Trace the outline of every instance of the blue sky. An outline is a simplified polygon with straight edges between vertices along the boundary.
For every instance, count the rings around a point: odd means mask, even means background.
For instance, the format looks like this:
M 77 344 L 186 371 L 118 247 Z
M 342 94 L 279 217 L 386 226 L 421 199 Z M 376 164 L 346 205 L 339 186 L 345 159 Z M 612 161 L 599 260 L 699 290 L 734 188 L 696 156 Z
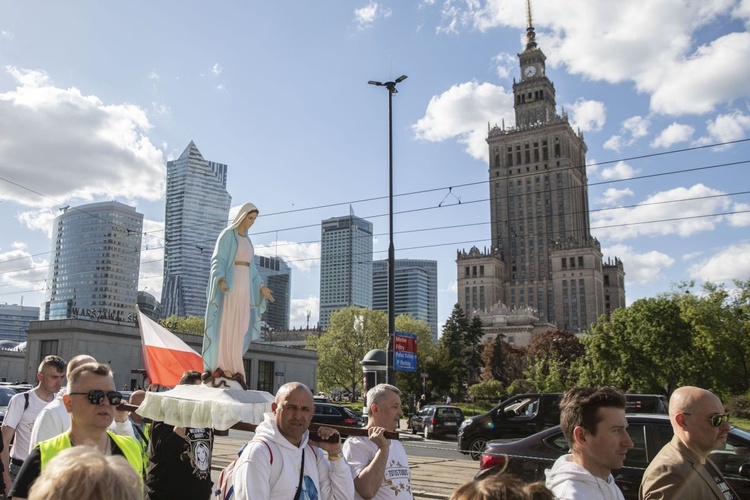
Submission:
M 292 325 L 304 326 L 306 310 L 315 324 L 318 316 L 320 220 L 353 212 L 374 222 L 376 260 L 388 257 L 388 151 L 386 90 L 366 84 L 408 75 L 394 98 L 394 222 L 396 257 L 433 259 L 439 261 L 439 324 L 445 321 L 456 299 L 456 250 L 490 245 L 486 135 L 488 123 L 513 125 L 512 81 L 521 78 L 516 54 L 524 48 L 525 0 L 334 2 L 63 1 L 0 1 L 0 302 L 41 305 L 48 263 L 52 222 L 62 206 L 115 199 L 136 206 L 145 216 L 140 288 L 160 296 L 166 160 L 177 157 L 192 139 L 206 159 L 229 164 L 228 187 L 235 207 L 251 200 L 262 212 L 251 233 L 258 253 L 284 256 L 293 268 Z M 588 143 L 591 223 L 605 256 L 624 260 L 628 302 L 669 290 L 672 284 L 685 280 L 724 282 L 750 277 L 750 140 L 750 0 L 651 0 L 642 3 L 617 0 L 533 0 L 533 17 L 539 45 L 547 57 L 547 74 L 555 84 L 559 114 L 564 110 Z

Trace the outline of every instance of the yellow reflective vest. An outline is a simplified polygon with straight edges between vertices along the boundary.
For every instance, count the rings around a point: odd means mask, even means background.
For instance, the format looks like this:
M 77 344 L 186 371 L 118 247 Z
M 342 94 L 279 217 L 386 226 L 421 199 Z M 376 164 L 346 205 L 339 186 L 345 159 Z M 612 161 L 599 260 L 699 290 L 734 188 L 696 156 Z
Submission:
M 108 436 L 113 440 L 115 444 L 122 452 L 124 456 L 140 477 L 144 477 L 145 465 L 142 449 L 138 441 L 131 437 L 118 435 L 110 431 L 107 431 Z M 55 456 L 60 452 L 72 446 L 70 438 L 70 434 L 66 432 L 48 440 L 39 443 L 40 456 L 41 462 L 41 470 L 44 470 L 46 464 Z

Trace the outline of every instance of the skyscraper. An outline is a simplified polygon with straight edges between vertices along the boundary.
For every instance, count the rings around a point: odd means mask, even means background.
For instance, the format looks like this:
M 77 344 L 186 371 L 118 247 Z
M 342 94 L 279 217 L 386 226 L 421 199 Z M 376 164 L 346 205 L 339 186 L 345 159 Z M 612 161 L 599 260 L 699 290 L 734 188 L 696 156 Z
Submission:
M 396 259 L 394 272 L 395 316 L 406 314 L 429 325 L 433 333 L 433 340 L 437 343 L 437 261 L 429 260 L 403 259 Z M 372 305 L 373 310 L 388 312 L 388 260 L 383 260 L 373 262 L 373 275 L 372 282 L 373 286 Z
M 18 305 L 0 304 L 0 342 L 5 341 L 10 341 L 19 343 L 26 341 L 28 329 L 30 321 L 39 320 L 40 307 L 33 307 Z
M 483 251 L 473 247 L 469 252 L 458 252 L 458 301 L 469 315 L 476 310 L 485 310 L 501 302 L 513 309 L 525 308 L 534 309 L 540 318 L 555 324 L 558 328 L 576 332 L 585 330 L 606 311 L 603 276 L 608 274 L 608 296 L 614 297 L 612 309 L 624 303 L 624 268 L 618 258 L 603 265 L 600 244 L 590 233 L 588 191 L 585 154 L 587 150 L 582 134 L 574 132 L 566 115 L 557 115 L 554 86 L 546 74 L 545 55 L 537 46 L 529 6 L 526 49 L 518 55 L 522 79 L 513 84 L 516 127 L 494 126 L 488 132 L 492 247 Z
M 373 227 L 371 222 L 352 215 L 323 220 L 321 224 L 321 264 L 320 287 L 320 306 L 319 327 L 327 330 L 331 313 L 349 306 L 372 307 L 372 261 Z
M 141 249 L 143 216 L 132 207 L 113 201 L 85 205 L 75 208 L 67 208 L 54 221 L 52 248 L 53 260 L 49 268 L 45 294 L 43 319 L 60 319 L 86 317 L 134 322 Z
M 276 257 L 266 257 L 255 254 L 254 261 L 259 274 L 264 284 L 273 292 L 274 302 L 268 302 L 267 308 L 264 313 L 262 319 L 270 328 L 279 331 L 285 331 L 289 329 L 291 301 L 291 268 L 282 258 Z
M 161 304 L 163 317 L 176 316 L 204 316 L 206 305 L 206 290 L 210 268 L 210 260 L 218 234 L 227 227 L 231 198 L 226 189 L 227 165 L 205 160 L 192 140 L 178 159 L 167 163 L 167 175 L 165 225 L 164 273 Z

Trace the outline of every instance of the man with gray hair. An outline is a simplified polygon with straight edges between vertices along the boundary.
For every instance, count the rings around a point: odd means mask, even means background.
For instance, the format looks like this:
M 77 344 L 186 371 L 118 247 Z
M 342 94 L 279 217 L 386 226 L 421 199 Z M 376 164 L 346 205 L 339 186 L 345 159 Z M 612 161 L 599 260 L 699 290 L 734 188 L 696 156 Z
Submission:
M 728 415 L 725 411 L 719 398 L 709 391 L 697 387 L 685 386 L 677 389 L 672 395 L 669 402 L 669 415 L 674 434 L 672 440 L 663 447 L 649 465 L 643 476 L 639 492 L 639 499 L 707 500 L 712 499 L 731 500 L 740 498 L 738 494 L 730 487 L 715 464 L 708 457 L 711 452 L 725 447 L 728 433 L 731 428 Z
M 402 444 L 397 440 L 390 440 L 385 437 L 385 431 L 395 432 L 398 428 L 402 416 L 401 391 L 393 385 L 379 384 L 367 391 L 366 400 L 369 407 L 368 437 L 349 436 L 343 447 L 344 456 L 351 469 L 356 493 L 355 499 L 413 499 L 411 480 L 411 476 L 406 453 Z

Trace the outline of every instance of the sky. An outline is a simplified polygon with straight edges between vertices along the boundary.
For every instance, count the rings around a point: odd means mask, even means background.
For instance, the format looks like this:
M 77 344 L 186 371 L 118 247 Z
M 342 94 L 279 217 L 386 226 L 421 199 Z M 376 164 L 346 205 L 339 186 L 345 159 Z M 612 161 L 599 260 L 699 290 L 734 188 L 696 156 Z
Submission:
M 0 303 L 39 306 L 43 303 L 53 221 L 63 207 L 113 199 L 134 206 L 145 216 L 139 288 L 161 297 L 166 161 L 178 157 L 192 139 L 207 160 L 226 164 L 233 209 L 250 200 L 262 213 L 250 233 L 258 254 L 284 257 L 292 268 L 292 327 L 318 323 L 320 220 L 354 213 L 374 224 L 374 260 L 388 258 L 388 95 L 385 88 L 368 85 L 369 80 L 384 82 L 406 75 L 393 98 L 394 257 L 438 260 L 438 324 L 444 323 L 456 301 L 456 251 L 490 246 L 487 126 L 514 124 L 512 84 L 521 78 L 517 55 L 525 48 L 526 0 L 261 1 L 14 1 L 0 1 Z M 668 291 L 682 281 L 727 283 L 750 276 L 750 0 L 568 0 L 532 0 L 533 23 L 556 93 L 558 108 L 586 140 L 592 234 L 599 239 L 605 259 L 617 256 L 625 263 L 627 303 Z

